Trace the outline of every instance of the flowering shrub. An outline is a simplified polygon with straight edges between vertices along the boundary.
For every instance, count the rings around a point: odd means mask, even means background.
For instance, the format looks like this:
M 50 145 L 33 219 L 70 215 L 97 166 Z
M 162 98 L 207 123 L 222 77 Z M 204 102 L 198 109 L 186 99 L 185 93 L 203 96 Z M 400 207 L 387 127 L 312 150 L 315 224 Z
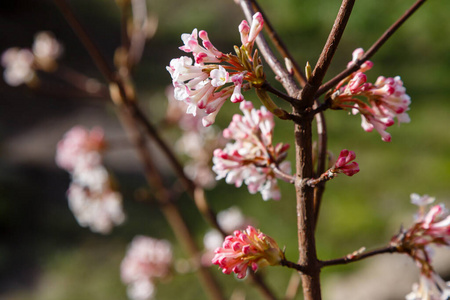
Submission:
M 234 53 L 223 53 L 213 45 L 206 31 L 197 29 L 181 35 L 183 56 L 172 59 L 166 68 L 173 82 L 166 116 L 156 127 L 139 106 L 138 94 L 132 79 L 133 69 L 141 58 L 146 38 L 153 35 L 157 25 L 147 17 L 146 0 L 116 1 L 121 10 L 122 42 L 114 54 L 114 67 L 105 59 L 65 0 L 55 0 L 103 75 L 108 85 L 58 65 L 64 47 L 48 31 L 37 34 L 32 49 L 10 48 L 4 52 L 1 59 L 6 83 L 12 86 L 24 84 L 32 88 L 42 87 L 43 72 L 58 72 L 57 76 L 69 83 L 84 97 L 111 100 L 133 147 L 141 160 L 151 195 L 145 198 L 145 203 L 157 204 L 189 257 L 172 269 L 172 248 L 168 241 L 141 236 L 134 237 L 121 264 L 121 277 L 131 300 L 154 299 L 157 283 L 175 273 L 197 272 L 201 284 L 211 299 L 224 299 L 223 291 L 208 267 L 215 263 L 225 274 L 234 273 L 239 280 L 249 275 L 266 299 L 278 299 L 257 269 L 266 266 L 281 266 L 293 269 L 301 276 L 304 300 L 321 300 L 320 272 L 325 267 L 353 262 L 384 253 L 401 253 L 410 256 L 420 269 L 420 279 L 406 300 L 441 300 L 450 298 L 450 286 L 433 268 L 432 246 L 450 247 L 450 215 L 442 204 L 427 208 L 435 199 L 428 196 L 411 195 L 411 201 L 420 207 L 412 226 L 401 230 L 384 247 L 366 252 L 365 247 L 339 258 L 328 260 L 318 259 L 315 234 L 326 183 L 341 173 L 351 177 L 360 171 L 355 152 L 343 149 L 333 164 L 327 148 L 328 135 L 324 112 L 329 109 L 342 110 L 361 115 L 363 129 L 369 132 L 375 129 L 386 143 L 392 140 L 386 129 L 396 123 L 408 123 L 411 100 L 400 77 L 379 77 L 374 83 L 368 82 L 366 73 L 374 66 L 369 59 L 416 10 L 426 0 L 419 0 L 402 16 L 365 52 L 360 48 L 355 50 L 346 68 L 328 81 L 324 81 L 356 0 L 343 0 L 328 38 L 314 67 L 307 63 L 303 72 L 255 1 L 237 1 L 248 18 L 239 24 L 240 46 L 234 46 Z M 111 175 L 103 164 L 103 156 L 108 149 L 103 130 L 99 128 L 88 129 L 75 125 L 57 145 L 56 164 L 70 173 L 71 181 L 67 194 L 69 205 L 79 224 L 99 233 L 105 234 L 125 221 L 120 194 Z M 221 179 L 238 187 L 245 184 L 250 194 L 261 193 L 263 200 L 281 200 L 278 178 L 291 184 L 296 196 L 295 207 L 292 211 L 297 221 L 298 256 L 295 262 L 289 261 L 274 239 L 256 229 L 240 210 L 233 208 L 216 214 L 210 205 L 204 188 L 213 187 Z M 201 252 L 181 212 L 179 200 L 184 192 L 192 199 L 201 214 L 212 227 L 204 237 L 205 251 Z M 295 141 L 295 170 L 291 173 L 291 162 L 285 161 L 290 145 L 285 143 L 274 144 L 274 116 L 293 126 Z M 238 104 L 242 114 L 235 114 L 222 136 L 229 141 L 225 146 L 217 139 L 218 127 L 212 125 L 227 100 Z M 161 134 L 164 124 L 180 126 L 182 135 L 171 147 Z M 263 105 L 259 110 L 243 94 L 253 89 Z M 269 67 L 284 90 L 275 89 L 264 70 Z M 285 299 L 294 299 L 297 291 L 295 273 Z M 290 113 L 278 106 L 279 100 L 290 106 Z M 160 165 L 168 165 L 174 174 L 159 169 Z M 270 45 L 260 33 L 264 28 L 270 41 Z M 177 155 L 181 155 L 188 161 L 183 165 Z M 161 150 L 156 156 L 151 145 Z M 283 57 L 284 65 L 278 60 Z

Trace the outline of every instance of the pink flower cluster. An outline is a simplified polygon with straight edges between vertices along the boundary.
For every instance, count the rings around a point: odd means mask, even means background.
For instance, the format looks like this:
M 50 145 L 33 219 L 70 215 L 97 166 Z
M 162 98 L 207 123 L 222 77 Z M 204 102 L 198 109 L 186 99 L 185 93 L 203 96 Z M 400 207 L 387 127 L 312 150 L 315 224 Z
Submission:
M 131 300 L 145 300 L 153 298 L 155 291 L 155 280 L 167 277 L 170 273 L 170 268 L 172 261 L 172 251 L 170 243 L 164 240 L 159 240 L 144 236 L 138 236 L 133 239 L 121 264 L 121 277 L 123 282 L 128 285 L 128 295 Z
M 334 166 L 330 171 L 333 173 L 343 173 L 348 176 L 352 176 L 360 171 L 359 166 L 357 162 L 353 161 L 356 157 L 355 152 L 347 150 L 348 149 L 343 149 L 340 153 L 340 154 Z
M 427 196 L 420 196 L 417 194 L 411 194 L 411 203 L 419 205 L 419 212 L 415 217 L 415 223 L 408 229 L 403 231 L 392 239 L 391 244 L 397 248 L 399 252 L 405 253 L 412 257 L 422 272 L 419 286 L 416 283 L 413 287 L 413 292 L 407 295 L 406 299 L 411 300 L 422 300 L 429 299 L 436 300 L 447 299 L 450 295 L 450 282 L 446 283 L 433 269 L 432 264 L 432 245 L 450 247 L 450 215 L 448 210 L 441 204 L 432 206 L 427 212 L 425 207 L 433 202 L 434 198 Z
M 55 67 L 56 63 L 55 63 L 62 53 L 62 46 L 54 37 L 50 32 L 40 32 L 35 36 L 35 40 L 31 50 L 18 48 L 16 47 L 7 49 L 1 56 L 1 63 L 4 68 L 4 79 L 6 83 L 12 86 L 18 86 L 22 84 L 31 84 L 36 78 L 36 70 L 52 71 Z
M 185 45 L 179 48 L 186 53 L 192 53 L 194 59 L 184 56 L 178 58 L 172 59 L 167 69 L 172 78 L 175 98 L 188 104 L 187 113 L 195 116 L 198 109 L 206 111 L 206 115 L 203 119 L 203 126 L 209 126 L 214 123 L 217 114 L 226 100 L 231 97 L 231 101 L 235 103 L 243 101 L 244 97 L 241 92 L 244 80 L 250 80 L 256 76 L 255 71 L 253 69 L 252 56 L 246 55 L 240 57 L 223 53 L 215 48 L 209 39 L 206 31 L 194 29 L 191 34 L 183 34 L 181 38 Z M 264 22 L 260 13 L 257 13 L 253 18 L 252 26 L 250 28 L 245 20 L 242 22 L 239 28 L 243 45 L 242 51 L 251 50 L 256 37 L 261 30 Z M 200 45 L 198 38 L 202 39 L 202 45 Z
M 66 133 L 64 137 L 57 145 L 56 158 L 57 165 L 70 173 L 73 178 L 67 193 L 69 206 L 80 225 L 84 227 L 89 227 L 92 231 L 105 234 L 110 232 L 113 226 L 121 224 L 126 219 L 122 207 L 122 196 L 113 188 L 110 176 L 108 172 L 102 164 L 102 153 L 105 148 L 104 134 L 102 128 L 95 128 L 90 131 L 80 126 L 76 126 Z
M 399 76 L 393 78 L 379 77 L 374 84 L 367 82 L 367 77 L 364 72 L 370 70 L 374 64 L 369 61 L 365 61 L 359 70 L 340 82 L 335 89 L 331 97 L 333 102 L 332 108 L 339 109 L 351 109 L 353 114 L 360 113 L 362 118 L 362 127 L 365 131 L 370 132 L 374 129 L 381 135 L 383 141 L 387 142 L 391 141 L 391 135 L 385 130 L 395 123 L 394 118 L 397 118 L 399 123 L 409 123 L 410 119 L 407 113 L 411 102 L 410 97 L 406 94 L 406 90 Z M 359 48 L 353 52 L 353 59 L 349 66 L 357 61 L 362 57 L 364 53 L 363 49 Z M 368 102 L 364 102 L 361 97 L 365 98 Z
M 224 149 L 216 149 L 214 152 L 213 162 L 214 164 L 213 169 L 217 175 L 216 180 L 226 178 L 227 184 L 235 184 L 236 187 L 240 187 L 244 182 L 248 187 L 249 192 L 253 194 L 257 192 L 261 193 L 264 200 L 272 199 L 278 200 L 282 197 L 277 182 L 274 167 L 285 173 L 290 173 L 290 162 L 282 162 L 286 158 L 289 145 L 280 143 L 275 146 L 272 145 L 273 130 L 275 125 L 272 114 L 264 107 L 259 110 L 254 109 L 252 103 L 248 101 L 244 101 L 239 105 L 243 115 L 234 115 L 231 123 L 223 132 L 224 137 L 230 139 L 234 139 L 235 143 L 228 143 Z
M 284 258 L 284 254 L 274 240 L 270 237 L 258 231 L 253 226 L 248 226 L 245 231 L 236 230 L 233 236 L 227 236 L 224 241 L 222 247 L 215 250 L 215 255 L 212 262 L 222 268 L 224 274 L 230 274 L 233 272 L 237 274 L 237 278 L 241 279 L 245 277 L 247 272 L 247 268 L 251 267 L 254 272 L 260 267 L 271 265 L 278 265 Z

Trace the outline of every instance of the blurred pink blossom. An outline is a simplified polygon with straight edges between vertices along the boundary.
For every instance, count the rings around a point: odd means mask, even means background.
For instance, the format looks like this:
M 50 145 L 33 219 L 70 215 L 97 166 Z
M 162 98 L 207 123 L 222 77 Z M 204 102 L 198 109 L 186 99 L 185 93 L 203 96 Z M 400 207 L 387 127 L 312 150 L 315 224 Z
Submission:
M 100 152 L 104 150 L 106 143 L 104 137 L 104 133 L 102 129 L 98 127 L 93 128 L 91 131 L 81 126 L 75 126 L 67 132 L 62 140 L 57 143 L 56 162 L 58 166 L 70 172 L 74 170 L 75 166 L 82 164 L 83 165 L 96 165 L 100 163 L 101 157 Z
M 38 32 L 35 36 L 35 39 L 32 48 L 33 54 L 39 59 L 51 60 L 55 60 L 59 58 L 63 52 L 63 48 L 61 44 L 57 41 L 52 33 L 47 31 Z
M 122 206 L 122 195 L 114 189 L 110 175 L 102 163 L 102 158 L 106 143 L 104 138 L 104 134 L 102 129 L 98 127 L 94 128 L 90 131 L 80 126 L 75 126 L 65 134 L 62 140 L 58 142 L 55 160 L 58 166 L 68 171 L 71 175 L 72 182 L 67 192 L 69 206 L 81 227 L 89 227 L 92 231 L 105 234 L 109 233 L 114 225 L 119 225 L 123 223 L 125 219 L 125 215 Z
M 121 264 L 121 277 L 123 282 L 128 285 L 128 295 L 131 300 L 144 300 L 153 298 L 155 290 L 154 284 L 156 279 L 161 279 L 167 277 L 170 273 L 170 269 L 172 261 L 172 249 L 170 243 L 165 240 L 159 240 L 144 236 L 136 236 L 131 243 Z
M 94 232 L 106 234 L 110 232 L 115 225 L 120 225 L 126 219 L 122 207 L 122 198 L 121 194 L 107 187 L 99 190 L 92 190 L 76 182 L 72 182 L 67 192 L 69 206 L 81 227 L 89 227 Z
M 405 296 L 405 300 L 448 300 L 450 297 L 450 282 L 445 282 L 439 275 L 434 272 L 433 272 L 428 276 L 421 274 L 419 284 L 416 283 L 413 285 L 412 292 Z
M 423 196 L 416 194 L 411 194 L 411 202 L 419 206 L 419 211 L 415 216 L 414 224 L 409 229 L 404 229 L 397 235 L 392 238 L 391 243 L 399 252 L 409 255 L 415 262 L 420 269 L 420 284 L 415 284 L 411 293 L 406 296 L 406 300 L 441 300 L 450 298 L 450 282 L 446 283 L 434 270 L 432 266 L 432 258 L 433 254 L 431 246 L 435 246 L 450 247 L 450 215 L 448 210 L 441 204 L 432 206 L 427 212 L 426 206 L 432 203 L 435 199 L 427 195 Z
M 29 83 L 36 77 L 33 65 L 34 61 L 34 55 L 30 50 L 26 49 L 13 48 L 9 48 L 2 54 L 1 59 L 1 65 L 5 68 L 4 73 L 4 79 L 6 83 L 12 86 L 18 86 L 25 83 Z

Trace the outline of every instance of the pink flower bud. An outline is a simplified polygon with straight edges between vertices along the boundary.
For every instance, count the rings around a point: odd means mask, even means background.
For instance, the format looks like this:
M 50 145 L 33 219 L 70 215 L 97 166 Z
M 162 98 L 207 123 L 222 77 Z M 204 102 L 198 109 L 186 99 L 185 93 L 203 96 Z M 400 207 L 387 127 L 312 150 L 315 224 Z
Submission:
M 256 38 L 263 28 L 264 24 L 264 20 L 261 13 L 259 12 L 258 12 L 254 14 L 252 18 L 252 22 L 248 38 L 248 42 L 246 43 L 251 43 L 253 44 Z
M 334 166 L 331 171 L 335 173 L 343 173 L 348 176 L 352 176 L 360 171 L 358 163 L 352 161 L 356 158 L 355 152 L 345 149 L 341 151 L 339 156 Z

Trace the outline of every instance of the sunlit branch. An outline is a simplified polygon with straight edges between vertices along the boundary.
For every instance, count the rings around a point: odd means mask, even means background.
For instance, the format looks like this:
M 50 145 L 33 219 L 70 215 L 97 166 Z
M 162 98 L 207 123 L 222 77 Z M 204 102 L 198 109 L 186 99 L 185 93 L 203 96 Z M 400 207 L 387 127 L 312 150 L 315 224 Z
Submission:
M 266 31 L 268 36 L 282 57 L 288 58 L 292 62 L 293 66 L 293 73 L 295 77 L 302 87 L 306 84 L 306 78 L 302 71 L 297 62 L 293 57 L 284 43 L 281 39 L 276 31 L 273 27 L 268 18 L 259 5 L 256 0 L 251 0 L 253 6 L 255 10 L 260 12 L 262 14 L 265 21 L 264 27 Z
M 356 251 L 353 253 L 340 258 L 330 260 L 320 261 L 321 267 L 325 267 L 329 266 L 346 264 L 364 259 L 370 257 L 381 254 L 388 253 L 395 253 L 399 251 L 396 248 L 392 246 L 388 246 L 388 247 L 378 249 L 370 251 L 371 252 L 365 252 L 361 253 L 363 249 Z
M 296 98 L 298 97 L 300 91 L 292 77 L 278 60 L 268 45 L 262 34 L 259 34 L 256 40 L 260 52 L 270 67 L 274 72 L 281 83 L 290 96 Z M 245 15 L 250 23 L 255 12 L 253 8 L 251 0 L 240 0 L 239 2 L 242 9 Z
M 343 0 L 337 16 L 331 31 L 325 44 L 321 54 L 316 64 L 311 77 L 302 92 L 302 100 L 307 102 L 308 107 L 312 105 L 314 97 L 326 73 L 336 51 L 346 26 L 352 10 L 355 0 Z
M 340 81 L 354 72 L 358 70 L 363 63 L 371 58 L 381 47 L 393 34 L 396 30 L 400 28 L 407 19 L 427 0 L 418 0 L 392 25 L 386 30 L 383 34 L 370 48 L 363 56 L 362 58 L 353 64 L 348 68 L 321 86 L 318 90 L 315 96 L 316 98 L 323 94 L 340 82 Z

